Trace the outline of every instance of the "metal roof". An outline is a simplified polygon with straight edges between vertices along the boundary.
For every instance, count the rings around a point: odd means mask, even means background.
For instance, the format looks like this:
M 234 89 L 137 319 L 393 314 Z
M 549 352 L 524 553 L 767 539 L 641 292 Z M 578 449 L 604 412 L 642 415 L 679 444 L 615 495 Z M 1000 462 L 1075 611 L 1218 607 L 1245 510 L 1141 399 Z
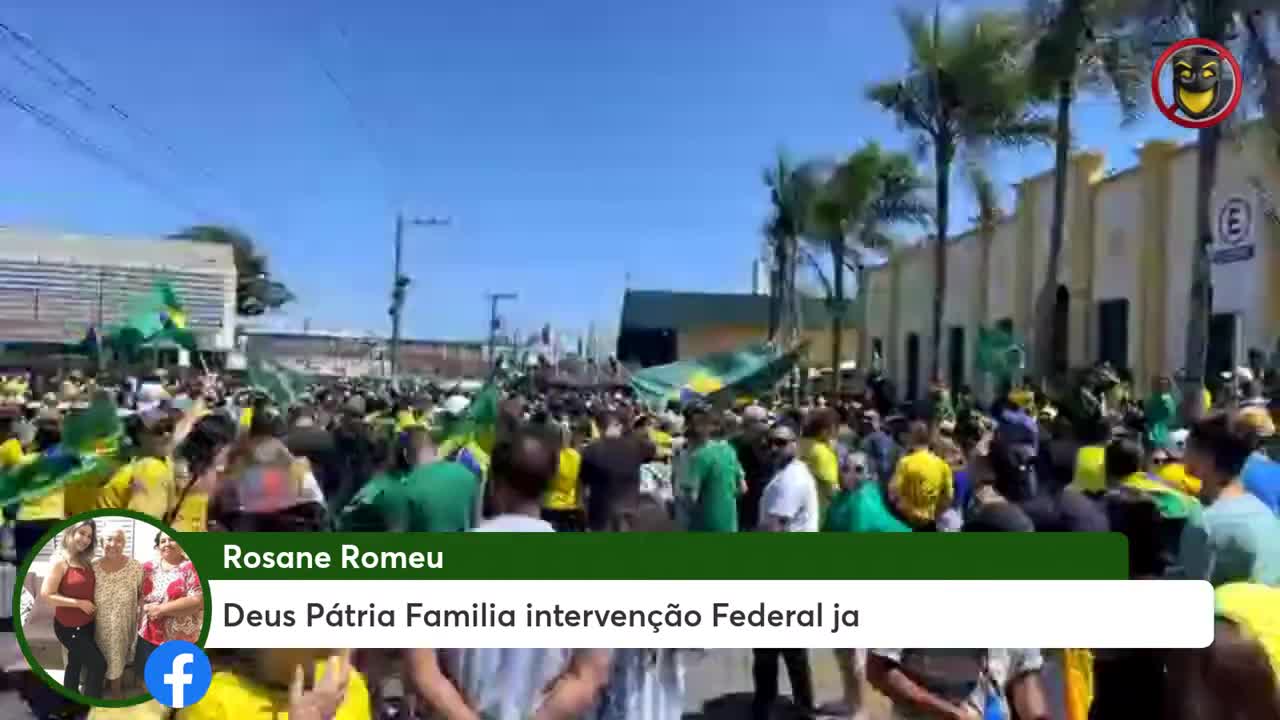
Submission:
M 131 237 L 91 235 L 0 226 L 0 260 L 116 267 L 126 267 L 201 272 L 213 272 L 235 275 L 233 249 L 227 245 L 156 237 Z
M 628 290 L 624 296 L 621 325 L 624 330 L 686 330 L 715 326 L 767 327 L 769 314 L 769 296 L 758 294 L 683 292 L 652 290 Z M 828 330 L 831 322 L 830 310 L 825 299 L 803 298 L 801 307 L 802 321 L 809 330 Z M 856 302 L 846 301 L 846 325 L 856 319 Z

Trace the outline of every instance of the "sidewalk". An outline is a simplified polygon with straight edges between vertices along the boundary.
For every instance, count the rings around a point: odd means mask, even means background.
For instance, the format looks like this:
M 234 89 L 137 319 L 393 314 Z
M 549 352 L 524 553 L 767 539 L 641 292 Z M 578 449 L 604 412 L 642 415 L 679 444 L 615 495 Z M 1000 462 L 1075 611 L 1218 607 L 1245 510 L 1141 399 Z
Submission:
M 691 663 L 687 670 L 685 713 L 686 720 L 735 720 L 749 716 L 754 684 L 752 676 L 752 651 L 743 649 L 708 650 L 701 659 Z M 838 706 L 842 700 L 842 689 L 833 651 L 825 649 L 809 650 L 816 702 L 821 707 Z M 863 695 L 869 699 L 870 712 L 866 720 L 882 720 L 888 717 L 888 704 L 883 698 L 866 687 Z M 785 668 L 780 667 L 780 710 L 787 707 L 790 690 Z

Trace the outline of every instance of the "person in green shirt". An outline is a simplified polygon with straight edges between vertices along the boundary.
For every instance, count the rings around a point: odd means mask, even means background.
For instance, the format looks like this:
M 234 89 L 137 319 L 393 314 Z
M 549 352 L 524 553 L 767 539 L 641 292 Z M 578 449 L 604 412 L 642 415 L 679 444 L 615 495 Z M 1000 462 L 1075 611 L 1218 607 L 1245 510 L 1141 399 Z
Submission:
M 1144 406 L 1144 414 L 1146 421 L 1146 443 L 1148 448 L 1167 448 L 1169 444 L 1169 435 L 1177 419 L 1177 402 L 1170 378 L 1166 376 L 1159 376 L 1154 380 L 1152 393 L 1147 399 Z
M 436 532 L 465 531 L 475 524 L 480 500 L 480 480 L 470 469 L 456 461 L 434 460 L 434 449 L 425 428 L 413 427 L 396 435 L 389 450 L 375 451 L 375 455 L 384 457 L 383 470 L 377 473 L 365 484 L 341 513 L 337 523 L 338 529 L 348 531 Z
M 459 532 L 471 529 L 476 523 L 480 509 L 481 497 L 481 481 L 468 467 L 456 461 L 439 460 L 419 467 L 407 476 L 404 489 L 405 511 L 408 519 L 407 530 L 411 532 Z
M 738 531 L 737 498 L 743 483 L 744 473 L 734 448 L 723 439 L 715 437 L 717 417 L 706 408 L 697 408 L 690 413 L 688 437 L 690 441 L 692 454 L 689 467 L 690 485 L 696 489 L 690 524 L 691 531 L 714 532 L 734 532 Z
M 867 456 L 860 452 L 851 453 L 841 477 L 842 488 L 832 501 L 824 518 L 823 531 L 838 532 L 911 532 L 911 528 L 895 514 L 888 503 L 882 484 L 876 481 Z

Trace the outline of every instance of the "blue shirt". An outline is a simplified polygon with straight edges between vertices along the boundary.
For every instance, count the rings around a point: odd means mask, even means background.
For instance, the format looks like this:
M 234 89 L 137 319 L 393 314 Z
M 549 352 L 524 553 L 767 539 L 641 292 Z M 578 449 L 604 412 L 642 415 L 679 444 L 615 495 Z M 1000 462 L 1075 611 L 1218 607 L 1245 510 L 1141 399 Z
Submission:
M 966 468 L 966 470 L 958 470 L 953 473 L 954 495 L 952 507 L 964 511 L 968 506 L 972 490 L 972 485 L 969 472 Z
M 881 482 L 888 482 L 894 472 L 898 458 L 899 450 L 895 442 L 884 431 L 876 430 L 867 435 L 863 440 L 861 449 L 868 457 L 872 469 Z
M 1275 514 L 1280 516 L 1280 464 L 1259 453 L 1255 453 L 1249 459 L 1242 472 L 1242 480 L 1246 489 L 1255 496 Z
M 1280 588 L 1280 520 L 1252 494 L 1246 493 L 1238 496 L 1219 500 L 1205 509 L 1198 521 L 1189 520 L 1182 533 L 1179 555 L 1183 570 L 1190 579 L 1207 579 L 1215 586 L 1233 582 L 1253 582 Z

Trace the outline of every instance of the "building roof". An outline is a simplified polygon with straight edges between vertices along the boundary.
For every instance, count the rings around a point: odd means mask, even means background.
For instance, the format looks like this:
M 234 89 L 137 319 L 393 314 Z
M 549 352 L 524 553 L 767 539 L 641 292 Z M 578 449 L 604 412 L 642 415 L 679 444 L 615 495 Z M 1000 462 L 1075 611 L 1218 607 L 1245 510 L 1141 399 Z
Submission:
M 715 326 L 768 327 L 770 296 L 761 294 L 682 292 L 655 290 L 628 290 L 624 296 L 621 324 L 622 330 L 687 330 Z M 804 298 L 801 309 L 802 321 L 808 329 L 821 330 L 830 328 L 830 311 L 825 299 Z M 855 319 L 855 303 L 847 302 L 846 322 Z
M 79 234 L 4 226 L 0 226 L 0 259 L 124 267 L 139 267 L 235 274 L 233 249 L 227 245 L 156 237 L 129 237 Z

